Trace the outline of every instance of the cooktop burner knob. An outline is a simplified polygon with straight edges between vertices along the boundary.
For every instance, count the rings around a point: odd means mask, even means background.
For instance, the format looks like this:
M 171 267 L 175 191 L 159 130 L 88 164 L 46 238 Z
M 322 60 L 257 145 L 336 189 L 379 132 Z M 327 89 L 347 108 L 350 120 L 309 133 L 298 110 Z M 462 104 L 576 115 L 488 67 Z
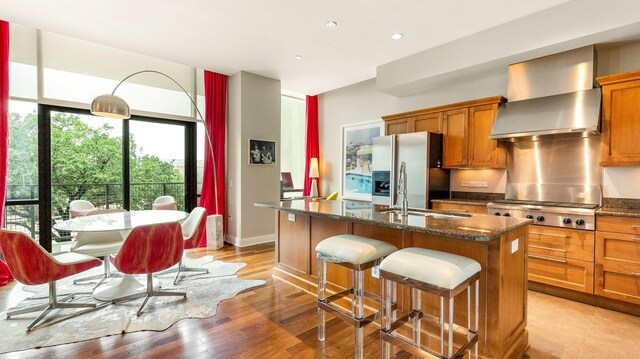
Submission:
M 545 220 L 544 216 L 539 215 L 539 216 L 536 217 L 536 220 L 539 222 L 543 222 Z
M 508 217 L 510 217 L 510 213 L 504 213 L 503 216 Z
M 533 215 L 529 214 L 528 214 L 524 217 L 527 219 L 532 219 L 535 217 Z
M 493 215 L 498 216 L 502 215 L 501 214 L 501 213 L 496 211 L 496 212 L 493 213 Z
M 563 218 L 562 222 L 565 224 L 569 224 L 573 221 L 569 218 Z
M 585 220 L 583 219 L 576 219 L 576 222 L 575 220 L 576 225 L 583 225 L 585 224 Z

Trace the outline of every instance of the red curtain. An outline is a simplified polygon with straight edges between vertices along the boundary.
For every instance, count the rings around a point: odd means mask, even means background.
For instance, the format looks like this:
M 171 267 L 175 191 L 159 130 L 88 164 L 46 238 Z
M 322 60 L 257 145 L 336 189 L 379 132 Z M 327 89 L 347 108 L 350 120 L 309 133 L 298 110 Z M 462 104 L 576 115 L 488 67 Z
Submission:
M 318 158 L 318 164 L 320 165 L 319 143 L 318 126 L 318 100 L 317 96 L 306 96 L 306 146 L 305 165 L 304 180 L 303 195 L 307 196 L 310 194 L 312 179 L 309 178 L 310 164 L 311 158 Z M 318 193 L 320 186 L 319 179 L 317 179 Z
M 204 73 L 206 110 L 205 111 L 205 125 L 209 131 L 211 143 L 213 151 L 213 162 L 208 145 L 205 148 L 202 191 L 201 192 L 200 206 L 205 207 L 209 215 L 214 214 L 219 214 L 223 216 L 223 228 L 226 228 L 225 213 L 225 175 L 226 119 L 227 91 L 227 76 L 213 72 L 205 71 Z M 201 241 L 200 246 L 206 246 L 206 234 Z
M 8 66 L 9 58 L 9 23 L 0 20 L 0 224 L 3 223 L 4 205 L 6 198 L 7 167 L 8 147 L 8 137 L 9 133 L 8 120 L 9 79 L 9 70 Z M 5 263 L 0 260 L 0 287 L 13 279 Z

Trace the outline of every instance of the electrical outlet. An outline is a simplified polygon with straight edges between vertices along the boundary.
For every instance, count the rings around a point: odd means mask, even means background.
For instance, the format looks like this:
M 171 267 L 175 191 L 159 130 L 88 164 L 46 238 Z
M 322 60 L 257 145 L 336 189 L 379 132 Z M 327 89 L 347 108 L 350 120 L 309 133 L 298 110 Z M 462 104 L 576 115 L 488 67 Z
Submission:
M 511 252 L 512 254 L 518 251 L 519 247 L 519 239 L 517 238 L 511 242 Z
M 373 267 L 372 268 L 372 277 L 376 278 L 380 278 L 380 268 L 379 266 L 375 266 Z
M 294 222 L 295 222 L 296 218 L 295 214 L 289 213 L 288 216 L 288 220 Z
M 460 184 L 461 187 L 472 187 L 472 182 L 470 181 L 461 181 Z

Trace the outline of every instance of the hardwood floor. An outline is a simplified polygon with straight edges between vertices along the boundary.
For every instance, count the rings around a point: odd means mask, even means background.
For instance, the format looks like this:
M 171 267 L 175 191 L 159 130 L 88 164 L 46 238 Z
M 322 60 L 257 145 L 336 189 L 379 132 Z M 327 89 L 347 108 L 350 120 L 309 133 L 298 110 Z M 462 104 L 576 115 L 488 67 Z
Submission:
M 190 319 L 180 321 L 164 332 L 140 332 L 107 337 L 76 343 L 0 355 L 0 359 L 20 358 L 272 358 L 349 358 L 353 356 L 353 328 L 328 314 L 326 343 L 316 341 L 316 310 L 315 297 L 286 283 L 271 278 L 274 261 L 274 245 L 266 244 L 241 249 L 229 246 L 219 251 L 194 250 L 189 256 L 196 257 L 211 254 L 217 259 L 229 262 L 244 262 L 250 264 L 238 273 L 242 279 L 266 279 L 267 285 L 241 294 L 220 304 L 216 317 L 202 320 Z M 533 292 L 529 292 L 529 327 L 531 348 L 528 353 L 529 358 L 608 358 L 631 357 L 636 354 L 636 339 L 640 334 L 640 318 L 622 314 Z M 25 295 L 17 284 L 0 287 L 0 311 L 13 305 Z M 370 326 L 365 329 L 365 358 L 379 358 L 379 347 L 377 328 Z M 396 353 L 395 358 L 408 358 L 407 353 Z

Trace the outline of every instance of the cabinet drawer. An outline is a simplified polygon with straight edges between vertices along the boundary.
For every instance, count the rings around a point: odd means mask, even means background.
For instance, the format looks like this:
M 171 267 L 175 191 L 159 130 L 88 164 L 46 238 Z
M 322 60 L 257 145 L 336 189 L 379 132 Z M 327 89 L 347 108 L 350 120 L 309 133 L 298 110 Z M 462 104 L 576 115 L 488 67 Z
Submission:
M 594 232 L 590 231 L 545 227 L 532 225 L 529 229 L 528 247 L 529 253 L 546 257 L 577 259 L 592 262 L 594 261 Z
M 596 262 L 608 265 L 633 265 L 640 266 L 640 235 L 605 232 L 598 231 L 596 234 Z
M 596 265 L 596 282 L 595 291 L 597 295 L 625 301 L 631 303 L 640 304 L 640 265 L 633 266 L 631 265 L 623 266 L 600 264 Z
M 596 231 L 605 231 L 623 233 L 636 234 L 640 236 L 640 218 L 628 217 L 602 216 L 596 215 Z
M 469 205 L 449 203 L 439 202 L 432 202 L 432 209 L 446 211 L 464 213 L 483 214 L 487 214 L 487 209 L 486 205 L 484 206 Z
M 594 266 L 592 262 L 569 259 L 563 259 L 533 254 L 528 254 L 528 280 L 582 292 L 593 294 L 593 274 Z

